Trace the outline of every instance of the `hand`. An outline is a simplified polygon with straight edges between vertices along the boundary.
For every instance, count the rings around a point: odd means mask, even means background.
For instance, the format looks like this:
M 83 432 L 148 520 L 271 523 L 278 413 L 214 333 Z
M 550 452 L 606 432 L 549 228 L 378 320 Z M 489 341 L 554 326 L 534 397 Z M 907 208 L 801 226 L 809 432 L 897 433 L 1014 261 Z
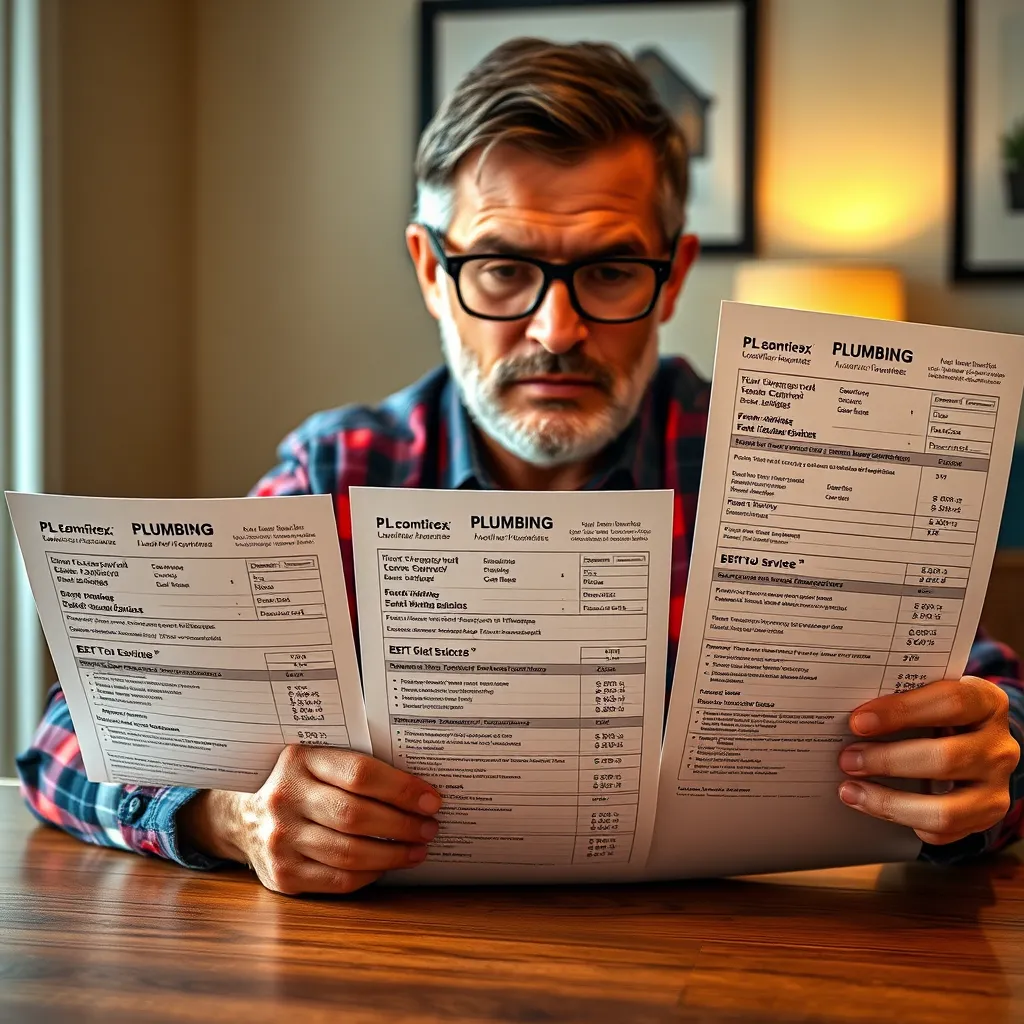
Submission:
M 878 737 L 908 729 L 937 728 L 952 733 L 936 737 L 850 745 L 840 754 L 839 767 L 853 778 L 880 777 L 947 781 L 958 785 L 941 795 L 904 792 L 871 782 L 843 782 L 838 789 L 843 802 L 865 813 L 911 827 L 924 842 L 945 845 L 990 827 L 1004 818 L 1009 808 L 1009 779 L 1021 753 L 1008 728 L 1008 697 L 998 686 L 976 677 L 932 683 L 910 692 L 879 697 L 859 706 L 850 716 L 851 731 L 862 737 Z
M 442 804 L 438 793 L 423 781 L 364 754 L 332 747 L 286 746 L 264 785 L 255 795 L 212 790 L 201 793 L 177 814 L 181 841 L 200 852 L 249 864 L 266 888 L 282 893 L 349 893 L 379 878 L 385 871 L 412 867 L 425 860 L 427 844 L 439 829 L 433 817 Z

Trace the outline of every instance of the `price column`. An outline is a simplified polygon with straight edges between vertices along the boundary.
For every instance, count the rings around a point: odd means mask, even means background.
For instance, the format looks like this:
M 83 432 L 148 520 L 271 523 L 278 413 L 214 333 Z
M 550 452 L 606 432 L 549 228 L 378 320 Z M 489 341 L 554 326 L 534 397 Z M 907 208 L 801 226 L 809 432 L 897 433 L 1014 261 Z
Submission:
M 265 655 L 284 743 L 347 746 L 349 742 L 338 678 L 333 653 L 329 651 L 312 651 L 274 652 Z
M 646 672 L 646 648 L 642 646 L 584 647 L 581 652 L 580 746 L 577 832 L 573 862 L 627 861 L 631 854 L 639 802 L 640 752 L 642 747 L 644 695 Z

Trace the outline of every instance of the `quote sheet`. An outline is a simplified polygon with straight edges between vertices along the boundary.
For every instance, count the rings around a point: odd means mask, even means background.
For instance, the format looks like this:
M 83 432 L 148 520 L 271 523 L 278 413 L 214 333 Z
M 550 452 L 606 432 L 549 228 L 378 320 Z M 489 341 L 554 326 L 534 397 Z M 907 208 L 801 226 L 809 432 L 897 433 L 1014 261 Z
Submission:
M 848 716 L 859 704 L 880 695 L 904 692 L 938 679 L 961 677 L 976 632 L 993 559 L 1020 406 L 1024 339 L 1007 335 L 728 303 L 721 313 L 706 450 L 681 638 L 666 730 L 656 831 L 648 872 L 650 877 L 714 876 L 915 858 L 921 844 L 912 831 L 865 816 L 838 801 L 838 754 L 849 741 Z
M 253 792 L 263 783 L 285 744 L 328 745 L 370 751 L 332 501 L 329 496 L 172 500 L 97 498 L 8 493 L 7 499 L 41 621 L 78 736 L 88 777 L 93 781 L 153 785 L 175 784 Z
M 378 757 L 433 784 L 441 794 L 440 830 L 416 872 L 401 873 L 401 882 L 605 881 L 638 878 L 645 865 L 653 827 L 664 710 L 672 505 L 670 492 L 521 492 L 352 488 L 351 501 L 363 679 L 373 752 Z

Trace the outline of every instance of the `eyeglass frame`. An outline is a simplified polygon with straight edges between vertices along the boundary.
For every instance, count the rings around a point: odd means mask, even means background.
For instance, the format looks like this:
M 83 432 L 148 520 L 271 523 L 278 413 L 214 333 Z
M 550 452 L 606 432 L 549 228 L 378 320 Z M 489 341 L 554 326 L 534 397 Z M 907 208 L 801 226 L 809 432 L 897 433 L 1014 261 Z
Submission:
M 460 305 L 468 315 L 485 320 L 507 322 L 523 319 L 533 315 L 542 303 L 554 281 L 564 282 L 573 309 L 582 318 L 593 323 L 622 324 L 637 322 L 652 314 L 664 285 L 669 281 L 681 230 L 675 233 L 670 242 L 671 257 L 667 260 L 633 256 L 599 256 L 561 263 L 554 263 L 525 255 L 502 253 L 477 253 L 462 255 L 450 255 L 444 251 L 444 234 L 423 223 L 432 250 L 443 270 L 452 279 Z M 538 267 L 544 276 L 536 300 L 525 312 L 511 316 L 482 315 L 469 309 L 463 298 L 459 279 L 462 268 L 467 262 L 482 259 L 513 259 Z M 623 319 L 594 318 L 581 307 L 573 280 L 575 273 L 582 268 L 609 262 L 638 264 L 650 267 L 655 272 L 655 288 L 650 303 L 643 313 Z

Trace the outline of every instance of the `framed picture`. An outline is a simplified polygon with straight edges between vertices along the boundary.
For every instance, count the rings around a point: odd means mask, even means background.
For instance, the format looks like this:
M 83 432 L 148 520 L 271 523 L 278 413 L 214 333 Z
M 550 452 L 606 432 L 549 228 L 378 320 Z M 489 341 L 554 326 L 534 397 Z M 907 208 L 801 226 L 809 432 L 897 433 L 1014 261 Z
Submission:
M 420 127 L 426 126 L 440 101 L 479 60 L 500 43 L 519 36 L 541 37 L 557 42 L 610 41 L 634 57 L 669 111 L 678 119 L 690 147 L 690 194 L 687 211 L 687 230 L 699 236 L 705 253 L 752 253 L 754 249 L 754 181 L 755 129 L 754 106 L 757 0 L 508 0 L 422 0 Z
M 1024 0 L 956 0 L 954 7 L 955 122 L 955 202 L 952 274 L 955 280 L 1024 278 Z

